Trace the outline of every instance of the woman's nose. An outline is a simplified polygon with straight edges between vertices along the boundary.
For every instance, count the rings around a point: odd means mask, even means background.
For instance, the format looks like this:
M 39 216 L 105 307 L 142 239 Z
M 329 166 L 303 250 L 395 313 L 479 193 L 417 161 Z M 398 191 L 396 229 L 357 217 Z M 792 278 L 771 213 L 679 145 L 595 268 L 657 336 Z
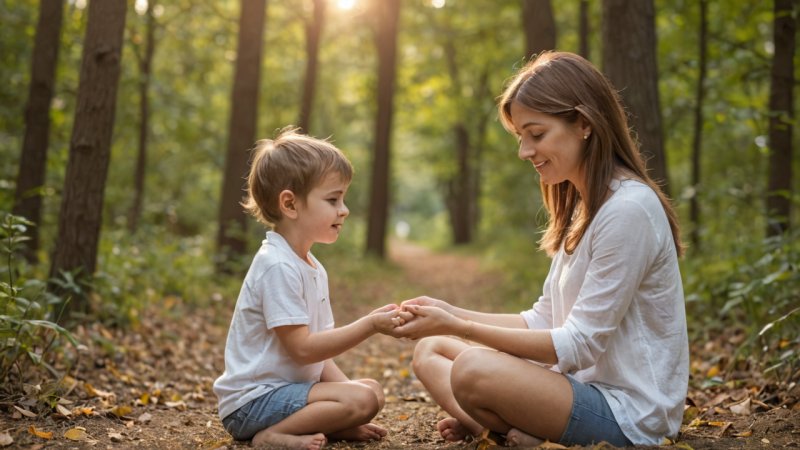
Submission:
M 531 144 L 521 143 L 518 150 L 518 157 L 522 160 L 527 160 L 531 158 L 536 154 L 535 150 Z

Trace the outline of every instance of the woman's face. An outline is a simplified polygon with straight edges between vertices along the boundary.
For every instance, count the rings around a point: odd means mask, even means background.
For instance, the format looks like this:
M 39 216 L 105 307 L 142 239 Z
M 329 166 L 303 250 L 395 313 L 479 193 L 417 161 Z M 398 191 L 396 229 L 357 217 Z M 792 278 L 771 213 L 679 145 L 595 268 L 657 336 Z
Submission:
M 515 101 L 510 106 L 511 119 L 519 139 L 519 148 L 518 155 L 520 159 L 530 161 L 541 177 L 541 181 L 549 185 L 553 185 L 566 181 L 573 183 L 583 195 L 584 177 L 581 168 L 581 163 L 586 140 L 584 139 L 592 130 L 580 120 L 571 124 L 560 118 L 535 111 Z

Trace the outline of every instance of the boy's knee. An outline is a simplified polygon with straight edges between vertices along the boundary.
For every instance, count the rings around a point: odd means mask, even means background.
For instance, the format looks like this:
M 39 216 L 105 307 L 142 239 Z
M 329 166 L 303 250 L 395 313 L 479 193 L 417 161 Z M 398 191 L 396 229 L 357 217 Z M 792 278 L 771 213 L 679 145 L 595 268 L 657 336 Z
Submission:
M 372 379 L 359 379 L 358 382 L 368 387 L 372 390 L 376 397 L 378 402 L 378 409 L 381 411 L 385 403 L 385 398 L 382 386 L 376 380 Z
M 375 391 L 370 387 L 361 382 L 353 383 L 348 396 L 347 403 L 349 407 L 349 413 L 356 418 L 361 423 L 367 423 L 380 412 L 380 403 Z

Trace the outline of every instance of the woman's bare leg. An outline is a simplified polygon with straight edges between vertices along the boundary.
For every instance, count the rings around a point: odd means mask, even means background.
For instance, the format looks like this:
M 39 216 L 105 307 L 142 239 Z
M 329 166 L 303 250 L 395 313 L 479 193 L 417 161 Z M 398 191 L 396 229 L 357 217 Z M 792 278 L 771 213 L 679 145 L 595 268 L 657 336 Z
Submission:
M 472 347 L 463 341 L 447 337 L 429 337 L 422 340 L 416 345 L 412 365 L 416 375 L 427 389 L 436 403 L 453 417 L 440 421 L 437 427 L 443 438 L 449 441 L 455 441 L 462 440 L 468 436 L 476 436 L 482 431 L 483 427 L 461 408 L 455 398 L 450 381 L 450 375 L 453 363 L 460 353 Z
M 457 355 L 452 367 L 450 382 L 457 402 L 462 409 L 484 427 L 503 434 L 515 429 L 522 433 L 516 437 L 524 440 L 523 434 L 556 442 L 560 439 L 567 425 L 573 402 L 573 393 L 568 379 L 563 375 L 517 357 L 485 348 L 471 348 Z

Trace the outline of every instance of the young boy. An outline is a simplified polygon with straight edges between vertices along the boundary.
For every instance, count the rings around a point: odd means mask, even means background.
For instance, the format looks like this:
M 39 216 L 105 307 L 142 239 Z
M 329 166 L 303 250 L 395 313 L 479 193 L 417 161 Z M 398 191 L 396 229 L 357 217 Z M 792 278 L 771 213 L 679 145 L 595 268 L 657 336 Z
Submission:
M 248 197 L 244 205 L 259 221 L 271 227 L 244 280 L 231 322 L 225 349 L 225 372 L 214 382 L 214 390 L 219 400 L 219 413 L 226 430 L 237 440 L 252 440 L 252 444 L 315 450 L 325 444 L 326 438 L 352 440 L 377 440 L 386 435 L 386 430 L 370 422 L 384 406 L 383 388 L 373 379 L 350 381 L 331 359 L 377 332 L 387 333 L 404 322 L 397 305 L 388 305 L 343 327 L 334 328 L 326 270 L 310 252 L 313 243 L 334 243 L 349 212 L 343 200 L 352 177 L 352 167 L 344 155 L 329 142 L 302 135 L 293 130 L 285 130 L 274 140 L 261 140 L 257 144 L 248 180 Z

